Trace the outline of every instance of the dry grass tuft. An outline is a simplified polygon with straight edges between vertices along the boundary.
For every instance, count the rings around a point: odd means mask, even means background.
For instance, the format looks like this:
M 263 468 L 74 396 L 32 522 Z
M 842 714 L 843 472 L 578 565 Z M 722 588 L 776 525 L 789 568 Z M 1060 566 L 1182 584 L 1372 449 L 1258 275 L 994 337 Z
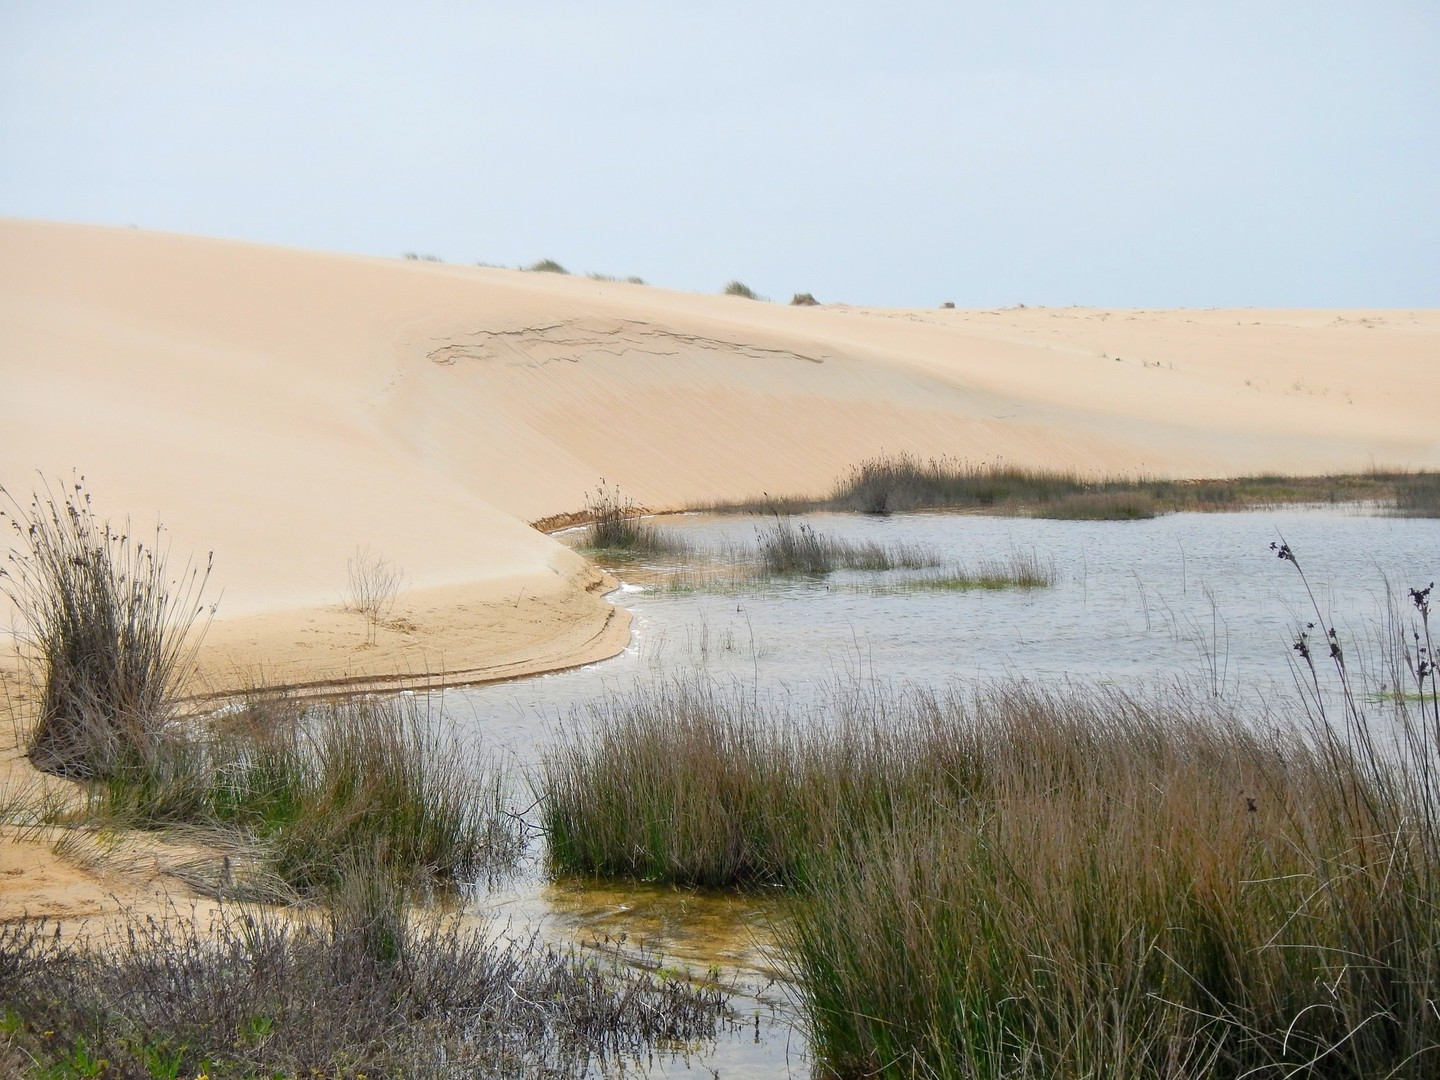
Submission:
M 20 614 L 22 657 L 38 682 L 39 716 L 28 745 L 31 758 L 40 769 L 76 778 L 98 778 L 148 766 L 175 716 L 176 689 L 191 670 L 200 635 L 213 612 L 201 600 L 214 557 L 202 567 L 189 566 L 173 581 L 167 568 L 168 549 L 160 526 L 151 541 L 133 536 L 127 523 L 116 529 L 95 516 L 81 476 L 55 490 L 44 484 L 25 507 L 0 487 L 0 514 L 11 523 L 16 544 L 0 572 L 0 586 Z

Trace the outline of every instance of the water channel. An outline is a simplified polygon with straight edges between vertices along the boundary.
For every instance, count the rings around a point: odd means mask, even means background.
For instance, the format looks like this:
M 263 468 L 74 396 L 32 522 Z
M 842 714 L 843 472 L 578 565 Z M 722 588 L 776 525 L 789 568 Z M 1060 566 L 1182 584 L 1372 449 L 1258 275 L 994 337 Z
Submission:
M 962 590 L 907 587 L 917 571 L 836 572 L 822 578 L 677 589 L 664 586 L 664 564 L 609 566 L 625 584 L 611 599 L 633 614 L 633 639 L 623 654 L 605 662 L 537 678 L 445 692 L 440 707 L 460 731 L 510 759 L 523 774 L 568 727 L 584 726 L 586 704 L 659 680 L 705 677 L 802 706 L 821 702 L 832 689 L 859 681 L 939 687 L 998 678 L 1144 686 L 1185 681 L 1206 692 L 1265 704 L 1297 696 L 1291 644 L 1307 622 L 1335 627 L 1353 658 L 1377 655 L 1388 610 L 1440 576 L 1440 520 L 1392 518 L 1362 507 L 1285 507 L 1221 514 L 1176 514 L 1135 522 L 1078 522 L 937 513 L 885 517 L 815 515 L 805 520 L 826 537 L 931 548 L 945 568 L 968 568 L 1020 554 L 1054 570 L 1054 585 L 1032 589 Z M 647 1064 L 649 1076 L 808 1076 L 810 1068 L 788 990 L 768 950 L 766 927 L 784 903 L 780 897 L 716 896 L 645 885 L 549 880 L 537 862 L 516 879 L 477 896 L 476 904 L 507 925 L 624 954 L 636 962 L 718 971 L 735 989 L 743 1021 L 714 1044 Z M 755 545 L 760 518 L 695 514 L 656 519 L 656 527 L 685 539 L 694 558 Z M 1294 552 L 1311 589 L 1270 547 L 1284 540 Z M 1372 692 L 1383 690 L 1378 658 L 1369 666 Z

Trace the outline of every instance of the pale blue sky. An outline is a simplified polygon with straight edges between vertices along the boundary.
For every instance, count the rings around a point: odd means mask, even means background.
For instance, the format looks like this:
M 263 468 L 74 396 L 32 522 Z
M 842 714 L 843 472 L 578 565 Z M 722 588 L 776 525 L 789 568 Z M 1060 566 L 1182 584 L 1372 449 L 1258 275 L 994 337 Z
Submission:
M 641 275 L 655 284 L 712 292 L 734 277 L 779 300 L 807 290 L 823 300 L 902 305 L 1081 304 L 1147 306 L 1440 306 L 1440 5 L 1432 1 L 1347 3 L 848 3 L 340 3 L 0 2 L 0 215 L 147 227 L 328 250 L 514 264 L 552 257 L 573 270 Z

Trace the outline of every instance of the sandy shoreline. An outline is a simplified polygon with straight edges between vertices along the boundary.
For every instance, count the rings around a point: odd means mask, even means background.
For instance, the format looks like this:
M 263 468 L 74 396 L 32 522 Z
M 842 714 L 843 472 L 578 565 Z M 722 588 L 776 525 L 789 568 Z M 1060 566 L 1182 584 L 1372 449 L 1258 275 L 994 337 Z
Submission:
M 1432 404 L 1440 397 L 1440 311 L 1107 311 L 1094 309 L 886 310 L 836 305 L 802 308 L 558 275 L 302 252 L 185 236 L 0 219 L 0 372 L 7 394 L 0 481 L 23 503 L 37 480 L 83 473 L 100 515 L 147 530 L 163 521 L 174 566 L 213 550 L 219 613 L 204 642 L 199 694 L 269 683 L 320 692 L 483 681 L 545 671 L 615 655 L 628 641 L 628 616 L 603 597 L 612 583 L 576 553 L 527 523 L 573 515 L 603 479 L 654 510 L 774 494 L 821 494 L 850 466 L 881 451 L 1076 469 L 1083 473 L 1188 477 L 1440 467 Z M 0 915 L 96 911 L 63 896 L 121 887 L 35 843 L 0 843 Z M 359 546 L 385 555 L 406 573 L 399 605 L 368 647 L 362 618 L 342 608 L 347 559 Z M 0 787 L 34 781 L 10 738 Z M 14 616 L 0 609 L 0 637 Z

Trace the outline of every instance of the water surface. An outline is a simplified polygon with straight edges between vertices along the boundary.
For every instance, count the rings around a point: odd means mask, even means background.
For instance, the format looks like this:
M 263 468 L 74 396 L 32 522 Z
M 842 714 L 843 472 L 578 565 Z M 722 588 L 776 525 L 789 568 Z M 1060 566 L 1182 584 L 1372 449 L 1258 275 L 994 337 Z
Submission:
M 583 728 L 586 704 L 654 681 L 701 675 L 807 705 L 858 679 L 942 688 L 960 682 L 1018 678 L 1051 684 L 1064 680 L 1137 686 L 1180 681 L 1257 705 L 1296 695 L 1293 642 L 1308 623 L 1336 628 L 1357 671 L 1379 648 L 1389 597 L 1440 578 L 1440 520 L 1388 518 L 1351 506 L 1340 508 L 1283 508 L 1219 514 L 1175 514 L 1139 522 L 1074 522 L 936 513 L 875 518 L 845 515 L 807 516 L 816 531 L 836 538 L 929 546 L 948 567 L 969 568 L 1022 551 L 1054 565 L 1056 585 L 1040 589 L 894 591 L 913 572 L 853 573 L 677 594 L 651 584 L 656 566 L 610 566 L 625 585 L 612 599 L 634 615 L 633 641 L 620 657 L 574 670 L 443 694 L 443 709 L 459 728 L 529 770 L 566 725 Z M 518 881 L 476 902 L 515 922 L 602 949 L 628 950 L 637 963 L 713 968 L 740 990 L 740 1010 L 763 1019 L 758 1031 L 743 1024 L 711 1047 L 655 1065 L 652 1076 L 718 1068 L 723 1076 L 809 1075 L 801 1040 L 788 1029 L 785 987 L 777 982 L 766 929 L 783 899 L 719 896 L 645 885 L 550 882 L 535 864 Z M 702 553 L 754 545 L 759 518 L 686 514 L 655 521 Z M 1294 551 L 1310 588 L 1270 547 L 1284 540 Z

